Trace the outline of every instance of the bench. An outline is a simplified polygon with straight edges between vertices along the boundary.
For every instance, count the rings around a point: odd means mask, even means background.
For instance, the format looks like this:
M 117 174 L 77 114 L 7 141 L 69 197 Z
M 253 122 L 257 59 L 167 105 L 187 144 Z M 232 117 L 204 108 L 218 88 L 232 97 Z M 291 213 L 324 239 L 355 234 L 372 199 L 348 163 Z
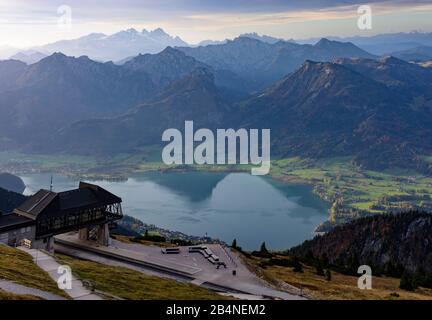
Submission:
M 223 265 L 226 269 L 226 265 L 225 262 L 220 261 L 220 258 L 216 255 L 206 246 L 192 246 L 188 248 L 189 252 L 190 253 L 194 253 L 196 252 L 201 254 L 211 263 L 217 265 L 217 269 L 218 268 Z
M 179 254 L 180 252 L 180 248 L 176 247 L 174 248 L 165 248 L 161 249 L 162 254 Z
M 216 261 L 211 257 L 210 257 L 207 259 L 210 263 L 215 264 L 216 264 Z
M 205 246 L 191 246 L 193 247 L 189 247 L 189 251 L 190 253 L 195 252 L 202 252 L 200 251 L 204 250 L 208 248 Z

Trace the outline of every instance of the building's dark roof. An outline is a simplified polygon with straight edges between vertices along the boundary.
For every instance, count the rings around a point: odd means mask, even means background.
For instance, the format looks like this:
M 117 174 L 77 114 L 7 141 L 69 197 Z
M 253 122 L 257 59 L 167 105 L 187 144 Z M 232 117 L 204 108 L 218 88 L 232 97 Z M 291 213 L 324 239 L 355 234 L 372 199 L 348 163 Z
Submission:
M 57 193 L 46 190 L 41 189 L 35 194 L 17 208 L 14 212 L 24 212 L 36 217 L 40 213 L 52 202 L 57 195 Z
M 58 216 L 77 211 L 101 207 L 103 206 L 122 202 L 121 198 L 116 196 L 97 185 L 81 182 L 78 189 L 58 193 L 45 190 L 40 190 L 32 197 L 20 206 L 14 210 L 15 213 L 26 216 L 30 218 L 35 219 L 40 216 Z
M 13 214 L 1 215 L 0 216 L 0 233 L 15 229 L 21 228 L 22 227 L 26 227 L 35 223 L 32 219 L 17 215 L 12 213 Z

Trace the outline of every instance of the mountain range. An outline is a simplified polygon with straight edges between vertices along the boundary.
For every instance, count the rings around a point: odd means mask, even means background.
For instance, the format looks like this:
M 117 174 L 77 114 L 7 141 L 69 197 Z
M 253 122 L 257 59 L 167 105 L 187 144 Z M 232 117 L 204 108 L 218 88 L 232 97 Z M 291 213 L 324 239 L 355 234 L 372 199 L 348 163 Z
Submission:
M 13 60 L 17 60 L 23 62 L 27 64 L 32 64 L 38 62 L 44 58 L 48 56 L 47 55 L 37 51 L 31 50 L 25 50 L 17 53 L 11 56 L 9 59 Z
M 206 69 L 211 70 L 216 82 L 230 99 L 247 94 L 249 87 L 245 81 L 229 70 L 214 70 L 209 66 L 175 49 L 169 47 L 157 54 L 138 55 L 121 66 L 111 63 L 100 63 L 83 56 L 76 58 L 57 53 L 43 59 L 39 62 L 31 65 L 15 60 L 0 61 L 0 93 L 2 97 L 0 104 L 0 136 L 0 147 L 7 148 L 19 145 L 34 145 L 34 141 L 44 141 L 56 131 L 74 122 L 91 118 L 119 116 L 139 104 L 149 100 L 163 90 L 166 86 L 198 69 Z
M 156 53 L 161 51 L 168 46 L 174 47 L 179 46 L 201 47 L 225 44 L 232 40 L 205 40 L 196 45 L 190 45 L 178 37 L 169 35 L 161 27 L 151 31 L 144 30 L 140 31 L 131 28 L 109 35 L 98 33 L 92 33 L 76 39 L 64 40 L 25 49 L 20 49 L 7 46 L 0 46 L 0 59 L 10 58 L 20 60 L 29 64 L 37 62 L 42 58 L 55 52 L 61 52 L 67 55 L 76 56 L 86 55 L 97 61 L 112 61 L 121 63 L 139 54 Z M 372 36 L 336 37 L 327 37 L 327 39 L 342 42 L 350 42 L 362 49 L 376 55 L 386 55 L 390 54 L 405 59 L 403 56 L 399 56 L 398 52 L 420 50 L 415 57 L 423 59 L 422 47 L 432 46 L 432 33 L 414 32 L 400 33 L 383 34 Z M 279 42 L 288 42 L 300 44 L 316 44 L 321 38 L 314 38 L 303 40 L 288 40 L 266 35 L 261 35 L 255 32 L 241 34 L 239 37 L 253 39 L 270 44 L 275 44 Z M 412 55 L 407 57 L 412 60 Z
M 307 59 L 318 61 L 329 61 L 337 57 L 358 57 L 371 58 L 375 57 L 350 43 L 345 43 L 323 39 L 319 41 L 314 45 L 302 45 L 291 42 L 279 41 L 272 44 L 244 36 L 243 36 L 219 45 L 212 45 L 197 47 L 180 47 L 176 49 L 183 51 L 185 54 L 205 63 L 217 70 L 229 70 L 250 81 L 255 84 L 256 89 L 261 89 L 282 77 L 295 69 Z
M 412 32 L 391 33 L 369 36 L 336 37 L 327 37 L 327 39 L 344 42 L 350 42 L 371 53 L 377 55 L 387 55 L 391 53 L 410 49 L 421 46 L 432 46 L 432 32 L 422 32 L 414 31 Z M 320 39 L 318 38 L 310 38 L 312 39 L 300 40 L 296 40 L 297 43 L 314 43 Z
M 185 120 L 193 120 L 195 126 L 215 129 L 224 125 L 224 120 L 229 111 L 228 104 L 221 91 L 216 87 L 213 74 L 207 69 L 197 69 L 182 78 L 173 82 L 154 98 L 134 108 L 124 115 L 108 119 L 91 119 L 74 123 L 60 131 L 49 142 L 49 152 L 65 152 L 75 154 L 108 154 L 115 145 L 116 152 L 123 153 L 137 152 L 145 146 L 160 144 L 163 131 L 168 128 L 183 128 Z M 37 148 L 43 148 L 45 144 Z
M 20 50 L 14 47 L 7 45 L 0 45 L 0 59 L 6 59 L 10 58 L 13 55 L 20 51 Z
M 394 56 L 407 61 L 425 61 L 432 60 L 432 46 L 420 46 L 416 47 L 400 51 L 394 52 L 391 54 Z
M 225 96 L 231 99 L 242 98 L 254 90 L 262 88 L 262 79 L 276 80 L 281 71 L 273 72 L 277 66 L 267 69 L 263 65 L 254 72 L 257 81 L 248 76 L 247 70 L 252 69 L 257 62 L 254 56 L 261 57 L 277 54 L 279 46 L 289 48 L 284 43 L 272 45 L 248 38 L 239 38 L 229 44 L 220 46 L 213 59 L 200 60 L 190 56 L 182 50 L 168 47 L 159 53 L 139 55 L 120 65 L 96 62 L 84 55 L 78 58 L 66 56 L 62 53 L 55 53 L 31 65 L 14 60 L 0 61 L 0 92 L 2 96 L 0 103 L 0 133 L 2 137 L 0 144 L 3 148 L 17 144 L 21 145 L 27 141 L 32 145 L 33 139 L 43 140 L 54 132 L 76 121 L 93 118 L 118 116 L 153 97 L 172 82 L 191 73 L 194 69 L 203 68 L 208 69 L 214 75 L 215 85 L 225 90 Z M 347 52 L 340 51 L 339 56 L 352 56 L 353 46 L 323 40 L 320 44 L 313 46 L 294 45 L 294 51 L 305 47 L 306 52 L 319 52 L 322 58 L 332 58 L 338 50 L 347 48 Z M 288 59 L 277 61 L 278 68 L 289 70 L 299 66 L 305 57 L 300 57 L 295 62 Z M 224 53 L 224 61 L 230 61 L 230 56 L 235 59 L 232 63 L 216 64 L 207 64 L 215 61 L 222 49 Z M 242 59 L 241 53 L 249 51 L 250 59 Z M 236 67 L 241 63 L 242 68 Z
M 417 90 L 432 80 L 432 74 L 430 70 L 390 57 L 378 61 L 367 59 L 340 59 L 333 63 L 305 62 L 302 67 L 263 92 L 240 104 L 242 112 L 250 115 L 245 124 L 250 127 L 268 127 L 272 129 L 273 150 L 280 156 L 297 155 L 308 157 L 354 156 L 357 164 L 377 169 L 396 166 L 419 166 L 423 162 L 418 158 L 423 154 L 428 154 L 432 147 L 430 124 L 432 119 L 430 94 Z M 419 78 L 410 78 L 415 74 L 420 74 Z
M 161 88 L 180 78 L 189 74 L 195 69 L 204 68 L 212 71 L 215 77 L 216 84 L 221 87 L 226 89 L 229 93 L 235 97 L 239 94 L 245 94 L 252 90 L 252 86 L 248 84 L 245 80 L 241 78 L 235 73 L 229 70 L 220 69 L 216 70 L 205 63 L 199 61 L 190 56 L 188 56 L 183 52 L 171 47 L 168 47 L 158 54 L 149 54 L 139 55 L 130 59 L 123 64 L 124 68 L 134 71 L 147 73 L 154 84 Z
M 174 82 L 150 101 L 135 108 L 126 114 L 116 118 L 81 121 L 65 128 L 54 137 L 49 151 L 88 154 L 108 154 L 114 144 L 119 152 L 139 152 L 144 146 L 158 144 L 163 131 L 167 128 L 183 128 L 185 120 L 194 120 L 195 126 L 213 129 L 220 127 L 267 128 L 272 129 L 272 156 L 277 157 L 299 156 L 314 158 L 322 158 L 338 156 L 353 156 L 356 164 L 373 169 L 382 169 L 392 167 L 409 167 L 421 170 L 430 170 L 422 160 L 423 155 L 430 154 L 432 147 L 430 124 L 432 120 L 431 97 L 419 89 L 431 84 L 432 71 L 394 58 L 387 58 L 378 61 L 366 59 L 340 59 L 333 62 L 319 62 L 307 61 L 297 70 L 267 89 L 239 102 L 231 103 L 216 84 L 212 73 L 207 69 L 200 69 Z M 418 81 L 407 81 L 410 75 L 417 75 Z M 387 76 L 382 76 L 378 70 L 386 70 Z
M 169 46 L 187 46 L 188 44 L 178 37 L 174 37 L 167 34 L 163 29 L 159 28 L 152 31 L 148 31 L 144 28 L 141 32 L 132 28 L 115 33 L 111 35 L 107 35 L 102 33 L 94 33 L 72 40 L 64 40 L 41 46 L 32 48 L 34 50 L 47 54 L 51 54 L 55 52 L 61 52 L 70 56 L 77 56 L 86 55 L 94 60 L 101 61 L 117 61 L 127 57 L 137 55 L 141 53 L 157 53 Z
M 162 132 L 168 128 L 184 128 L 184 120 L 194 120 L 196 127 L 217 128 L 270 128 L 272 132 L 272 157 L 284 157 L 293 155 L 316 158 L 339 156 L 352 156 L 357 164 L 371 168 L 382 168 L 398 166 L 430 170 L 422 157 L 432 152 L 431 130 L 432 110 L 432 69 L 391 57 L 378 58 L 352 44 L 322 39 L 313 45 L 279 41 L 273 44 L 246 37 L 240 37 L 223 44 L 193 48 L 185 47 L 167 48 L 157 54 L 143 54 L 135 56 L 121 65 L 97 62 L 83 56 L 76 58 L 56 53 L 32 65 L 13 60 L 0 61 L 0 114 L 0 146 L 4 149 L 16 149 L 27 152 L 56 152 L 95 155 L 109 155 L 112 151 L 128 153 L 138 152 L 147 146 L 160 144 Z
M 280 38 L 278 38 L 266 35 L 259 35 L 258 33 L 254 32 L 250 33 L 245 33 L 240 35 L 239 37 L 242 37 L 254 39 L 267 43 L 272 44 L 274 44 L 281 41 L 285 41 L 284 39 Z M 293 42 L 295 41 L 290 41 Z
M 98 63 L 84 56 L 77 58 L 69 57 L 60 53 L 56 53 L 35 64 L 27 65 L 21 62 L 10 60 L 0 62 L 0 70 L 7 70 L 0 77 L 0 93 L 2 97 L 0 104 L 0 133 L 2 137 L 1 145 L 7 144 L 11 141 L 27 141 L 30 135 L 33 139 L 42 139 L 62 127 L 76 121 L 91 117 L 116 115 L 126 111 L 131 105 L 135 105 L 157 90 L 147 74 L 125 69 L 110 63 Z

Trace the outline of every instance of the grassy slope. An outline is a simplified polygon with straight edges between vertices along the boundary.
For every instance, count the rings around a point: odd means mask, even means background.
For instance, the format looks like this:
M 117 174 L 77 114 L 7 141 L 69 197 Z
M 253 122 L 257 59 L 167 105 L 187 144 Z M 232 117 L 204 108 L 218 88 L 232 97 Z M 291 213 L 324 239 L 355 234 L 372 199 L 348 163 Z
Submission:
M 20 295 L 7 292 L 0 290 L 0 300 L 44 300 L 39 297 L 34 296 L 30 295 Z
M 432 300 L 432 289 L 419 288 L 415 292 L 411 292 L 399 289 L 400 280 L 395 278 L 383 277 L 373 277 L 372 286 L 373 290 L 360 290 L 357 286 L 358 277 L 345 275 L 331 271 L 332 276 L 332 280 L 328 281 L 322 276 L 317 276 L 315 268 L 307 266 L 303 266 L 304 273 L 297 273 L 292 271 L 293 268 L 277 266 L 268 266 L 264 269 L 258 267 L 258 263 L 263 259 L 254 257 L 248 259 L 248 265 L 253 267 L 267 279 L 274 279 L 285 282 L 298 288 L 302 288 L 305 294 L 315 299 L 334 300 L 343 300 L 347 299 L 364 300 L 389 300 L 393 299 L 404 300 Z
M 95 262 L 80 260 L 62 255 L 56 256 L 60 262 L 69 265 L 73 271 L 80 279 L 92 281 L 95 285 L 95 289 L 126 299 L 137 300 L 171 299 L 176 300 L 188 300 L 199 299 L 208 300 L 223 299 L 224 297 L 206 289 L 191 284 L 181 283 L 174 280 L 167 279 L 146 275 L 137 271 L 122 267 L 116 267 L 100 264 Z
M 0 279 L 3 279 L 16 282 L 22 285 L 38 289 L 56 294 L 62 296 L 67 297 L 64 291 L 60 290 L 57 285 L 47 273 L 34 264 L 30 255 L 17 249 L 1 245 L 0 246 Z

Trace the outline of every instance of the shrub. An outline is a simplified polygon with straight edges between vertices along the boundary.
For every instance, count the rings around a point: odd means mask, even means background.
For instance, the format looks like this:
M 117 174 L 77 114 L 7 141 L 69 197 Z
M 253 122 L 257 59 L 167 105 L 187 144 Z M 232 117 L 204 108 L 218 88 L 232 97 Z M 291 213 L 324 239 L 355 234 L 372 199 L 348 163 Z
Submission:
M 237 249 L 237 241 L 235 238 L 232 242 L 231 247 L 235 249 Z
M 268 260 L 261 263 L 261 265 L 269 266 L 273 266 L 290 267 L 294 267 L 294 264 L 292 260 L 290 259 L 286 259 L 272 258 Z
M 293 270 L 294 272 L 303 273 L 303 268 L 300 262 L 297 257 L 294 257 L 293 260 Z
M 417 287 L 417 285 L 415 282 L 414 276 L 408 272 L 406 270 L 402 275 L 401 279 L 400 280 L 400 285 L 399 287 L 404 290 L 410 291 L 414 291 Z
M 264 241 L 261 245 L 260 250 L 260 252 L 265 254 L 269 253 L 266 247 L 266 245 Z
M 331 272 L 328 268 L 325 273 L 326 279 L 327 281 L 331 281 L 332 279 L 332 277 Z
M 246 257 L 249 258 L 253 257 L 252 256 L 251 254 L 242 250 L 241 247 L 237 247 L 237 250 Z
M 173 245 L 174 244 L 178 246 L 189 246 L 193 245 L 192 241 L 188 240 L 178 239 L 173 239 L 170 241 Z
M 162 242 L 166 242 L 166 238 L 162 236 L 158 235 L 139 235 L 141 236 L 137 236 L 131 239 L 132 242 L 138 242 L 138 243 L 142 241 Z
M 252 256 L 264 258 L 271 258 L 272 256 L 272 254 L 268 252 L 266 253 L 264 253 L 260 251 L 253 251 L 251 254 Z
M 316 274 L 320 276 L 325 276 L 324 270 L 321 264 L 318 264 L 316 267 Z
M 260 248 L 260 251 L 253 251 L 252 254 L 253 256 L 265 258 L 271 258 L 272 256 L 272 254 L 268 251 L 266 247 L 265 242 L 263 242 Z

